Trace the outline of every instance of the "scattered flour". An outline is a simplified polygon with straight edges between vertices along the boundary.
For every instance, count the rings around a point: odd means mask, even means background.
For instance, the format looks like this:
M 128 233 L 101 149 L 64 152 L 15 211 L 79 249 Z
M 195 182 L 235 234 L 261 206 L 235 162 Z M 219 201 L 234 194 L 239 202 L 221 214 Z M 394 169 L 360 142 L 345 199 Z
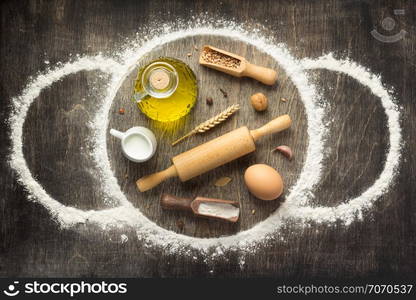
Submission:
M 191 255 L 195 249 L 203 254 L 214 252 L 217 256 L 229 250 L 239 250 L 243 252 L 254 252 L 259 244 L 271 241 L 280 241 L 282 237 L 275 238 L 280 228 L 288 220 L 298 220 L 300 226 L 310 221 L 321 223 L 331 223 L 338 220 L 348 225 L 365 210 L 369 209 L 380 196 L 387 191 L 393 181 L 400 161 L 401 135 L 399 111 L 388 91 L 384 88 L 380 78 L 361 66 L 349 60 L 337 60 L 330 55 L 315 59 L 296 60 L 289 52 L 284 44 L 277 44 L 261 35 L 260 31 L 247 31 L 243 25 L 216 21 L 213 26 L 208 20 L 195 19 L 191 25 L 183 25 L 181 29 L 164 26 L 161 30 L 137 40 L 124 51 L 116 54 L 114 58 L 106 58 L 101 55 L 93 57 L 76 57 L 74 61 L 59 65 L 35 77 L 24 89 L 21 95 L 11 100 L 14 109 L 9 119 L 11 142 L 10 164 L 17 174 L 19 182 L 27 189 L 30 199 L 43 205 L 62 227 L 70 228 L 79 223 L 99 225 L 103 229 L 128 226 L 135 228 L 138 238 L 143 241 L 144 246 L 150 248 L 155 247 L 162 248 L 171 253 L 179 252 L 184 255 Z M 121 190 L 111 169 L 108 157 L 106 141 L 109 119 L 109 111 L 113 100 L 120 86 L 142 57 L 157 47 L 176 40 L 199 35 L 216 35 L 240 40 L 256 47 L 275 59 L 290 77 L 297 88 L 305 108 L 307 118 L 309 142 L 304 166 L 297 182 L 292 188 L 282 206 L 270 216 L 250 229 L 231 236 L 206 239 L 181 235 L 160 227 L 147 218 L 129 202 Z M 92 123 L 94 144 L 92 155 L 96 164 L 98 176 L 102 179 L 102 189 L 110 206 L 108 209 L 84 211 L 73 207 L 69 207 L 52 198 L 33 177 L 25 160 L 22 149 L 23 126 L 29 107 L 36 99 L 42 90 L 68 75 L 83 70 L 99 70 L 111 75 L 106 95 Z M 387 157 L 384 168 L 379 177 L 361 196 L 334 207 L 308 207 L 308 202 L 314 195 L 313 191 L 321 176 L 323 156 L 323 141 L 327 128 L 323 125 L 324 109 L 318 104 L 319 96 L 314 85 L 308 79 L 306 71 L 320 68 L 342 72 L 354 78 L 380 98 L 387 116 L 390 141 Z M 240 261 L 243 268 L 244 258 Z

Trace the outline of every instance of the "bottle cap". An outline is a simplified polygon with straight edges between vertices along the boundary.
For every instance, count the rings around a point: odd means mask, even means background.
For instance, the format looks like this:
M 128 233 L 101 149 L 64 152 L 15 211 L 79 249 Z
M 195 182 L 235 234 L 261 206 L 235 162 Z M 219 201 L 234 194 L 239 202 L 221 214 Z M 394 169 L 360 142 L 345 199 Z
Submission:
M 167 88 L 169 86 L 170 82 L 170 77 L 168 73 L 163 69 L 155 69 L 150 75 L 149 80 L 150 84 L 154 89 L 159 90 L 163 90 Z

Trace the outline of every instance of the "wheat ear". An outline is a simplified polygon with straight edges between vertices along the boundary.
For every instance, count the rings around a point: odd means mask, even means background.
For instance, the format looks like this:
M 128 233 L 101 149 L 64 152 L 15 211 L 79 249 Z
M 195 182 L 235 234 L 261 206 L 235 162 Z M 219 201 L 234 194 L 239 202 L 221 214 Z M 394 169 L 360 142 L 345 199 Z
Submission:
M 174 146 L 185 139 L 189 137 L 198 133 L 203 133 L 207 131 L 226 120 L 227 119 L 237 111 L 238 111 L 240 107 L 239 104 L 235 104 L 228 107 L 228 108 L 212 118 L 202 123 L 197 126 L 191 131 L 171 144 Z

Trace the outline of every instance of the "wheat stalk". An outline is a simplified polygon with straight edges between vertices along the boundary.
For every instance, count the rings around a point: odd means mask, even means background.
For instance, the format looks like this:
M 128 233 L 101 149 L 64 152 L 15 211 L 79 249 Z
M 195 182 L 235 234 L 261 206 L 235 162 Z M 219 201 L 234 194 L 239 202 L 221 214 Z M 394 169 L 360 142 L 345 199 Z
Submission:
M 171 144 L 174 146 L 185 139 L 189 137 L 198 133 L 203 133 L 207 131 L 226 120 L 227 119 L 237 111 L 238 111 L 240 107 L 239 104 L 234 104 L 228 107 L 228 108 L 212 118 L 202 123 L 197 126 L 191 131 Z

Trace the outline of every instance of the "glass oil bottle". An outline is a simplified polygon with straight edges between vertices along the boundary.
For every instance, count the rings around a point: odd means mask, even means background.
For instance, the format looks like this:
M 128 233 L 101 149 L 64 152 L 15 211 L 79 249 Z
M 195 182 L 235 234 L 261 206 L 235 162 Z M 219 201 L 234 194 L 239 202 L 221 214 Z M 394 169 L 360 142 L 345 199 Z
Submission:
M 197 83 L 195 75 L 188 65 L 181 61 L 173 58 L 166 57 L 162 57 L 151 62 L 139 70 L 135 84 L 134 98 L 139 108 L 145 115 L 154 120 L 165 122 L 175 121 L 188 114 L 194 105 L 197 99 L 198 91 Z

